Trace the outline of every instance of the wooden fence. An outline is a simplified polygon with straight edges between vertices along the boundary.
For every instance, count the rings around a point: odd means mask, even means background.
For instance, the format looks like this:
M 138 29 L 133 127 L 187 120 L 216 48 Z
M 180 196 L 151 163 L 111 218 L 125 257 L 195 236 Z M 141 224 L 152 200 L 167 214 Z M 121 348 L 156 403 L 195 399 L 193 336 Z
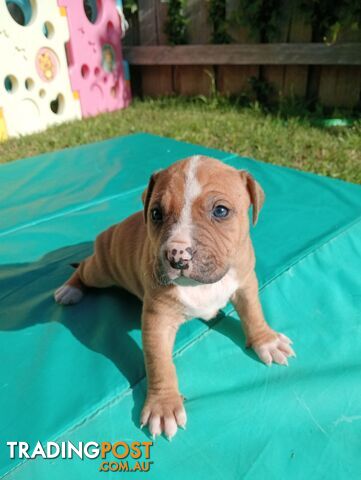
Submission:
M 174 94 L 187 95 L 208 95 L 216 88 L 221 94 L 234 95 L 246 94 L 251 97 L 255 94 L 255 90 L 251 88 L 252 82 L 262 80 L 263 83 L 271 86 L 273 100 L 288 97 L 299 97 L 318 101 L 325 106 L 353 108 L 360 105 L 361 79 L 361 32 L 348 32 L 339 37 L 336 44 L 312 43 L 313 34 L 311 26 L 298 14 L 286 12 L 285 18 L 273 43 L 259 43 L 245 27 L 229 26 L 229 31 L 234 43 L 226 45 L 211 45 L 212 30 L 208 14 L 209 3 L 204 0 L 188 0 L 186 12 L 188 20 L 188 35 L 189 45 L 170 47 L 164 30 L 168 5 L 164 0 L 138 0 L 139 10 L 131 19 L 131 26 L 125 37 L 124 55 L 131 65 L 132 83 L 135 94 L 154 96 Z M 231 18 L 238 0 L 226 0 L 227 17 Z

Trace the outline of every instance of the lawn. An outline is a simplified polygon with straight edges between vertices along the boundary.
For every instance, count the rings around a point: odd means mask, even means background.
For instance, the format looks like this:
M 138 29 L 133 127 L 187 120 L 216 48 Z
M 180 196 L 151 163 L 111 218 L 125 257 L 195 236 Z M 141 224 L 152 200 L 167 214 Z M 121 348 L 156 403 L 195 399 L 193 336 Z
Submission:
M 126 110 L 85 120 L 73 122 L 49 129 L 42 133 L 18 139 L 12 139 L 0 145 L 0 162 L 5 162 L 38 154 L 136 132 L 148 132 L 227 151 L 273 163 L 313 172 L 361 184 L 361 121 L 356 122 L 352 127 L 321 128 L 313 125 L 310 118 L 266 113 L 256 106 L 242 108 L 227 102 L 169 99 L 149 100 L 137 100 Z

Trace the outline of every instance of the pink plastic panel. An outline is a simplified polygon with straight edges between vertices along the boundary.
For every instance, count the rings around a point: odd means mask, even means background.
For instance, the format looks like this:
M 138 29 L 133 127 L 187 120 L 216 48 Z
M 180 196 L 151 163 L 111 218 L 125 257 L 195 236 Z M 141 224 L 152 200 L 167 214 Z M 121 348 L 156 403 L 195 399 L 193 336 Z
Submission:
M 81 108 L 83 117 L 93 116 L 101 112 L 112 111 L 126 107 L 130 101 L 130 93 L 129 82 L 126 82 L 124 74 L 121 47 L 121 29 L 119 17 L 114 0 L 97 0 L 98 16 L 93 24 L 87 17 L 84 8 L 83 0 L 58 0 L 58 6 L 65 7 L 70 31 L 70 40 L 67 46 L 70 78 L 73 90 L 79 93 Z

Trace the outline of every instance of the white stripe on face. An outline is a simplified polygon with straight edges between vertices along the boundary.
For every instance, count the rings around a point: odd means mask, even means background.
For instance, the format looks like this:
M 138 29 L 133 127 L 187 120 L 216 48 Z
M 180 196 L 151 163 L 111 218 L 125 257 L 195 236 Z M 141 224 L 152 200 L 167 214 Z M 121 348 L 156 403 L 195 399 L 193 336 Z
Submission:
M 188 243 L 189 247 L 192 243 L 192 207 L 194 200 L 201 194 L 201 187 L 197 179 L 196 175 L 198 164 L 200 158 L 197 154 L 197 156 L 190 157 L 188 168 L 186 172 L 184 195 L 184 202 L 180 217 L 173 229 L 170 240 L 176 239 Z

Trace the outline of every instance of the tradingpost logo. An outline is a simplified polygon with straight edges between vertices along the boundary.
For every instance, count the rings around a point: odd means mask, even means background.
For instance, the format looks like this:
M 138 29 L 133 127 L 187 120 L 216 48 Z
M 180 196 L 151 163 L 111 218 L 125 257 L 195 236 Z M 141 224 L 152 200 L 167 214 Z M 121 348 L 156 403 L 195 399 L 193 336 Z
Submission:
M 151 449 L 154 443 L 150 441 L 134 441 L 130 442 L 126 441 L 109 442 L 105 441 L 99 443 L 94 441 L 73 443 L 69 441 L 55 442 L 50 441 L 43 443 L 39 441 L 33 446 L 27 442 L 17 441 L 8 441 L 6 444 L 9 450 L 10 459 L 26 459 L 33 460 L 38 458 L 49 459 L 53 459 L 60 458 L 66 460 L 70 460 L 77 457 L 81 459 L 99 459 L 98 470 L 102 472 L 149 472 L 153 463 L 151 460 Z

